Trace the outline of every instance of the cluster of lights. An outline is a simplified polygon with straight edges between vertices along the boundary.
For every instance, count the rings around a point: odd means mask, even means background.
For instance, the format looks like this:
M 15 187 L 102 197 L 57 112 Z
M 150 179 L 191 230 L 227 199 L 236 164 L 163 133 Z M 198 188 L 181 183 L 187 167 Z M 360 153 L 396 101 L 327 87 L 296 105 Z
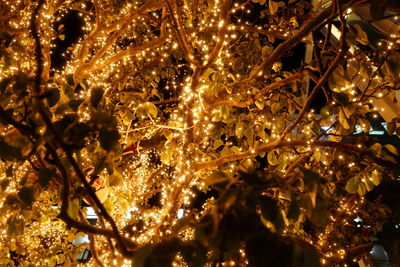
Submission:
M 161 7 L 156 3 L 141 6 L 135 2 L 128 2 L 113 14 L 106 14 L 110 7 L 107 1 L 94 1 L 92 8 L 83 3 L 76 6 L 69 1 L 56 5 L 50 1 L 46 2 L 38 14 L 39 28 L 44 64 L 42 79 L 46 84 L 43 89 L 59 88 L 61 93 L 60 103 L 67 103 L 72 98 L 64 92 L 62 86 L 72 86 L 67 77 L 73 76 L 83 89 L 73 94 L 73 99 L 83 101 L 77 112 L 80 123 L 88 122 L 94 111 L 88 104 L 91 88 L 102 87 L 109 102 L 115 104 L 115 113 L 119 120 L 118 130 L 121 134 L 124 145 L 131 145 L 129 140 L 136 140 L 136 150 L 122 155 L 119 162 L 113 162 L 121 172 L 122 180 L 116 185 L 108 185 L 116 177 L 104 170 L 99 173 L 99 188 L 107 187 L 104 204 L 113 216 L 124 237 L 140 244 L 150 243 L 170 233 L 171 228 L 184 213 L 184 207 L 189 206 L 195 195 L 191 188 L 207 189 L 204 178 L 209 174 L 209 170 L 197 170 L 197 162 L 203 164 L 221 157 L 220 146 L 231 154 L 249 153 L 251 159 L 259 153 L 255 147 L 231 141 L 227 136 L 221 139 L 221 145 L 215 148 L 215 133 L 221 124 L 217 118 L 228 105 L 213 106 L 209 98 L 222 96 L 229 103 L 255 95 L 254 88 L 246 88 L 240 92 L 232 91 L 232 82 L 241 81 L 243 74 L 235 69 L 234 62 L 237 56 L 236 45 L 242 41 L 251 42 L 251 33 L 286 38 L 293 36 L 294 22 L 285 26 L 273 25 L 267 30 L 260 26 L 253 26 L 235 13 L 249 14 L 253 11 L 244 4 L 234 3 L 228 14 L 234 14 L 235 21 L 222 16 L 225 3 L 216 0 L 209 3 L 209 17 L 200 19 L 189 19 L 191 13 L 201 16 L 202 8 L 184 5 L 182 14 L 175 14 L 172 1 Z M 41 220 L 31 222 L 22 237 L 8 239 L 6 222 L 14 217 L 25 222 L 30 220 L 12 213 L 3 215 L 0 224 L 0 243 L 8 247 L 18 247 L 18 241 L 25 245 L 24 255 L 29 255 L 29 261 L 39 266 L 48 265 L 34 249 L 44 243 L 48 250 L 56 249 L 69 236 L 64 236 L 66 226 L 56 219 L 59 209 L 53 209 L 49 199 L 58 199 L 58 191 L 49 185 L 48 192 L 41 193 L 31 210 L 49 216 Z M 20 33 L 18 42 L 27 50 L 14 52 L 11 66 L 0 61 L 0 80 L 15 76 L 19 73 L 31 73 L 36 67 L 29 27 L 33 6 L 23 10 L 17 8 L 24 5 L 22 0 L 4 2 L 11 13 L 19 13 L 18 20 L 10 18 L 9 27 Z M 61 56 L 68 58 L 67 64 L 60 69 L 51 69 L 51 55 L 54 51 L 56 38 L 62 38 L 52 26 L 60 23 L 70 10 L 75 10 L 83 20 L 83 36 Z M 287 118 L 279 125 L 280 114 L 266 117 L 264 110 L 259 111 L 248 104 L 245 121 L 250 129 L 260 129 L 260 136 L 254 137 L 253 143 L 262 145 L 280 140 Z M 105 238 L 96 236 L 94 240 L 98 250 L 102 252 L 99 256 L 106 266 L 131 266 L 131 261 L 124 258 L 118 251 L 110 250 L 110 245 Z M 14 165 L 12 179 L 5 192 L 0 193 L 0 203 L 4 203 L 6 197 L 17 193 L 22 185 L 18 184 L 32 168 L 32 161 Z M 332 217 L 316 242 L 327 259 L 334 256 L 345 257 L 345 248 L 329 243 L 329 224 L 337 224 L 339 219 Z M 342 225 L 348 225 L 347 217 L 356 216 L 364 200 L 361 196 L 359 203 L 341 200 L 336 212 L 343 215 Z M 299 153 L 311 153 L 313 140 L 307 137 L 313 136 L 312 126 L 301 127 L 298 136 L 308 139 L 304 151 L 290 150 L 286 154 L 289 164 L 295 162 Z M 351 83 L 336 90 L 351 97 L 351 101 L 361 106 L 371 101 Z M 141 150 L 140 143 L 158 136 L 166 136 L 164 149 L 151 148 Z M 97 160 L 84 148 L 80 153 L 80 164 L 86 169 L 93 167 Z M 231 161 L 219 168 L 234 175 L 243 162 Z M 384 55 L 399 47 L 394 40 L 378 44 Z M 160 92 L 169 98 L 176 97 L 177 101 L 160 107 L 154 97 L 162 99 Z M 321 175 L 331 175 L 336 171 L 323 159 L 323 167 L 318 170 Z M 185 61 L 171 68 L 171 54 L 182 51 L 184 55 L 174 61 Z M 80 253 L 85 245 L 62 247 L 74 255 Z M 160 194 L 159 206 L 151 207 L 148 202 L 151 197 Z M 0 163 L 0 179 L 6 179 L 5 173 L 10 164 Z M 304 115 L 309 122 L 319 118 L 314 109 Z M 386 83 L 382 77 L 375 74 L 373 86 L 378 87 Z M 261 101 L 270 101 L 279 96 L 278 92 L 261 96 Z M 184 240 L 194 239 L 192 228 L 181 235 Z M 369 97 L 383 98 L 387 93 L 375 90 Z M 0 128 L 4 138 L 14 129 L 10 126 Z M 177 255 L 174 264 L 178 266 L 186 266 L 181 256 Z M 248 262 L 243 248 L 238 251 L 244 262 Z M 236 266 L 235 261 L 222 262 L 222 266 Z M 327 157 L 335 151 L 328 149 L 320 151 Z M 298 138 L 290 134 L 283 139 L 289 142 Z M 245 68 L 248 73 L 257 62 L 251 62 Z M 341 153 L 334 160 L 341 163 L 345 158 Z M 347 59 L 350 65 L 358 62 L 355 57 Z M 355 167 L 356 163 L 346 162 L 348 170 Z M 177 22 L 171 22 L 166 18 L 168 12 Z M 181 25 L 182 15 L 191 23 Z M 135 119 L 124 117 L 127 110 Z M 152 111 L 144 112 L 150 107 L 155 108 L 157 115 Z M 126 103 L 117 103 L 122 98 L 128 99 Z M 54 115 L 53 120 L 61 119 L 61 115 Z M 150 76 L 138 82 L 138 77 Z M 210 69 L 210 77 L 203 76 Z M 231 126 L 231 132 L 235 131 L 235 125 Z M 372 71 L 378 66 L 371 64 Z M 373 111 L 384 111 L 375 107 Z M 347 9 L 346 16 L 353 10 Z M 281 67 L 276 64 L 277 73 Z M 286 168 L 280 171 L 285 174 Z

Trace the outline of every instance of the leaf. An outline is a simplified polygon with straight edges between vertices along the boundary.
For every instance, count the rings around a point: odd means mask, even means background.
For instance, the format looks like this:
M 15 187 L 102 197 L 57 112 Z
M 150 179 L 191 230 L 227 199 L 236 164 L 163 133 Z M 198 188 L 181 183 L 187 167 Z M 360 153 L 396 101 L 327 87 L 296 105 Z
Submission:
M 370 178 L 363 176 L 362 182 L 363 181 L 366 187 L 367 191 L 371 191 L 374 187 L 374 185 L 371 178 Z
M 58 89 L 57 88 L 54 88 L 50 89 L 44 93 L 44 97 L 47 99 L 49 107 L 51 107 L 55 106 L 60 99 L 60 93 Z
M 268 152 L 267 156 L 268 162 L 270 165 L 275 166 L 279 164 L 279 161 L 277 153 L 275 150 L 271 150 L 273 151 Z
M 61 120 L 57 121 L 54 123 L 54 127 L 58 132 L 61 135 L 65 135 L 65 134 L 67 130 L 77 119 L 77 115 L 75 114 L 66 114 Z
M 55 111 L 55 114 L 60 115 L 60 114 L 64 114 L 65 112 L 69 107 L 68 103 L 65 103 L 58 105 Z
M 382 176 L 381 177 L 381 173 L 376 170 L 374 170 L 371 174 L 371 179 L 372 183 L 376 186 L 380 184 Z
M 396 147 L 390 144 L 385 144 L 384 147 L 391 153 L 395 155 L 399 156 L 398 152 Z
M 34 200 L 34 189 L 31 187 L 23 187 L 19 190 L 18 195 L 21 201 L 25 208 L 26 207 L 30 207 L 32 204 Z
M 367 119 L 361 118 L 359 120 L 359 124 L 361 127 L 363 132 L 365 133 L 369 133 L 371 128 L 371 124 L 370 123 Z
M 111 176 L 110 174 L 109 181 L 109 186 L 117 186 L 121 184 L 122 184 L 123 180 L 123 178 L 121 174 L 115 171 L 114 172 Z
M 214 185 L 226 182 L 230 180 L 230 178 L 226 173 L 219 171 L 213 171 L 205 180 L 206 185 L 211 186 L 209 185 Z
M 75 199 L 71 201 L 68 207 L 68 213 L 73 219 L 77 219 L 79 214 L 80 203 L 79 199 Z M 74 238 L 71 242 L 75 240 L 75 236 Z
M 220 147 L 224 145 L 224 142 L 220 139 L 218 139 L 214 142 L 213 149 L 216 150 Z
M 10 183 L 12 181 L 8 178 L 3 178 L 5 179 L 0 180 L 0 187 L 2 191 L 5 191 Z
M 7 235 L 10 237 L 15 237 L 20 235 L 23 233 L 24 227 L 23 221 L 22 219 L 18 219 L 14 217 L 12 217 L 8 225 L 7 231 Z
M 72 86 L 74 85 L 74 81 L 73 74 L 67 74 L 66 76 L 66 80 L 68 85 Z
M 147 106 L 149 115 L 153 118 L 156 118 L 158 113 L 158 109 L 157 108 L 153 103 L 147 102 Z
M 369 42 L 367 34 L 363 30 L 360 25 L 356 24 L 355 23 L 354 27 L 356 30 L 356 40 L 360 43 L 364 45 L 368 45 Z
M 347 106 L 342 106 L 341 108 L 348 119 L 349 118 L 350 118 L 355 111 L 355 106 L 351 105 L 345 105 Z
M 262 56 L 263 57 L 265 57 L 269 56 L 270 53 L 272 53 L 273 49 L 274 48 L 270 45 L 265 45 L 267 46 L 263 46 L 261 50 Z
M 370 6 L 370 13 L 373 19 L 376 20 L 380 20 L 383 16 L 388 3 L 388 1 L 386 0 L 373 0 Z
M 355 176 L 353 177 L 347 181 L 346 186 L 346 191 L 350 193 L 356 193 L 358 190 L 360 183 L 361 182 L 359 177 L 357 176 Z
M 334 99 L 338 104 L 343 105 L 347 105 L 349 102 L 348 96 L 344 93 L 343 93 L 332 91 L 332 95 Z
M 360 183 L 357 191 L 359 195 L 363 196 L 366 192 L 367 192 L 366 187 L 364 183 Z
M 271 15 L 274 15 L 277 11 L 279 6 L 277 5 L 279 4 L 272 0 L 269 0 L 269 11 Z
M 154 104 L 150 102 L 146 102 L 138 106 L 136 110 L 135 109 L 135 114 L 139 115 L 137 116 L 145 118 L 149 116 L 153 118 L 156 118 L 158 113 L 158 109 L 157 108 Z
M 270 106 L 271 108 L 271 112 L 272 114 L 276 114 L 282 107 L 281 107 L 280 103 L 274 102 L 276 103 L 274 103 Z
M 79 149 L 84 147 L 85 145 L 85 138 L 88 137 L 92 130 L 90 126 L 88 124 L 84 123 L 77 123 L 68 129 L 69 139 L 68 137 L 69 145 L 70 145 L 74 148 Z
M 117 123 L 115 118 L 110 114 L 103 112 L 97 112 L 92 116 L 91 121 L 91 122 L 102 126 L 106 128 L 113 128 L 113 129 L 117 128 Z
M 163 164 L 169 165 L 172 155 L 172 151 L 170 149 L 166 149 L 161 152 L 160 159 Z
M 341 107 L 339 112 L 338 119 L 341 126 L 345 129 L 350 129 L 350 126 L 347 118 L 342 108 Z
M 389 135 L 393 135 L 396 130 L 396 122 L 391 121 L 393 122 L 388 122 L 387 125 L 387 131 Z
M 235 130 L 235 134 L 238 138 L 242 138 L 244 135 L 244 130 L 246 126 L 246 123 L 242 121 L 240 121 L 240 122 L 236 124 Z
M 312 214 L 312 222 L 316 224 L 318 226 L 323 226 L 325 223 L 329 213 L 328 212 L 328 207 L 326 201 L 322 199 L 318 198 L 317 202 Z
M 83 100 L 79 99 L 73 99 L 69 101 L 68 100 L 68 104 L 72 110 L 76 112 L 81 104 L 83 103 Z
M 260 100 L 256 100 L 255 102 L 255 106 L 256 105 L 258 109 L 263 110 L 264 109 L 264 105 L 265 105 L 264 101 Z
M 274 224 L 276 230 L 279 232 L 281 231 L 284 225 L 284 221 L 281 213 L 280 212 L 278 207 L 276 201 L 266 196 L 261 196 L 260 199 L 260 203 L 261 213 L 264 219 L 265 219 Z
M 104 90 L 102 88 L 96 87 L 91 90 L 90 101 L 91 105 L 96 109 L 101 100 L 104 94 Z
M 299 217 L 300 213 L 300 209 L 299 204 L 295 196 L 293 196 L 287 214 L 287 218 L 289 219 L 293 219 L 293 221 L 297 221 Z
M 101 129 L 99 135 L 99 139 L 101 147 L 105 150 L 110 150 L 117 144 L 120 137 L 118 130 L 114 129 L 111 130 Z
M 59 265 L 65 262 L 65 255 L 63 254 L 59 254 L 57 260 L 57 264 Z
M 4 158 L 3 159 L 8 161 L 17 160 L 23 160 L 24 158 L 22 154 L 18 148 L 11 145 L 10 145 L 1 139 L 0 140 L 0 158 Z
M 46 168 L 40 168 L 39 171 L 39 182 L 42 187 L 46 187 L 48 183 L 54 175 L 55 174 L 54 170 Z
M 320 113 L 324 119 L 330 118 L 328 117 L 332 114 L 332 110 L 331 107 L 326 105 L 327 106 L 322 107 L 320 111 Z
M 0 83 L 0 93 L 2 93 L 2 94 L 6 91 L 8 84 L 13 80 L 10 78 L 5 78 L 1 80 Z

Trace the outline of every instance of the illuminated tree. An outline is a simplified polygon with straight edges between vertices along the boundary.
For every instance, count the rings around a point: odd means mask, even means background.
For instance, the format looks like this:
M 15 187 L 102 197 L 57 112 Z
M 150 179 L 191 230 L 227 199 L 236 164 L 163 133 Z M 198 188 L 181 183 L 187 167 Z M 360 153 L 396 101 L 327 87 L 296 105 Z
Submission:
M 169 266 L 173 263 L 177 266 L 269 266 L 339 264 L 356 260 L 371 249 L 373 239 L 386 221 L 394 217 L 386 205 L 363 197 L 382 182 L 398 179 L 398 156 L 395 146 L 381 143 L 367 135 L 370 130 L 370 120 L 381 109 L 375 100 L 385 98 L 396 104 L 395 92 L 399 89 L 398 68 L 398 35 L 392 34 L 382 39 L 377 49 L 368 49 L 368 37 L 360 25 L 349 25 L 346 20 L 358 7 L 370 7 L 372 20 L 382 20 L 386 9 L 396 10 L 396 1 L 327 1 L 323 5 L 313 6 L 307 1 L 238 1 L 225 0 L 189 1 L 167 0 L 130 1 L 116 0 L 69 1 L 57 0 L 21 1 L 1 1 L 0 32 L 0 183 L 0 266 L 76 266 L 78 256 L 86 247 L 93 255 L 88 264 L 99 266 Z M 302 56 L 290 55 L 297 47 L 314 47 L 313 54 L 296 66 Z M 387 123 L 387 132 L 400 134 L 399 117 L 394 117 Z M 95 224 L 87 220 L 89 206 L 99 216 Z M 78 243 L 73 241 L 87 233 L 90 243 Z M 83 26 L 79 29 L 66 25 L 74 20 Z M 68 41 L 69 45 L 63 52 L 62 45 Z M 334 28 L 339 33 L 334 43 Z

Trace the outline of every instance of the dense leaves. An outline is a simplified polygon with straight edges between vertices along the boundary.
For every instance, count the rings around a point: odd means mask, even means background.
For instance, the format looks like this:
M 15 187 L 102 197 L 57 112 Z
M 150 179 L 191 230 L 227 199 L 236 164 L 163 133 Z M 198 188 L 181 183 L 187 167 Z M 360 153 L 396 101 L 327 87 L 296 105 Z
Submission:
M 217 1 L 212 0 L 190 1 L 171 0 L 161 1 L 32 1 L 2 2 L 0 16 L 0 266 L 75 266 L 79 264 L 95 266 L 318 266 L 322 264 L 343 266 L 366 257 L 373 243 L 385 235 L 380 232 L 399 224 L 398 209 L 382 190 L 389 182 L 398 185 L 400 120 L 395 111 L 398 105 L 400 43 L 396 32 L 383 32 L 378 23 L 391 23 L 398 5 L 395 0 L 369 1 L 326 1 L 323 5 L 313 6 L 310 1 L 289 0 Z M 382 240 L 386 246 L 397 243 L 387 238 Z

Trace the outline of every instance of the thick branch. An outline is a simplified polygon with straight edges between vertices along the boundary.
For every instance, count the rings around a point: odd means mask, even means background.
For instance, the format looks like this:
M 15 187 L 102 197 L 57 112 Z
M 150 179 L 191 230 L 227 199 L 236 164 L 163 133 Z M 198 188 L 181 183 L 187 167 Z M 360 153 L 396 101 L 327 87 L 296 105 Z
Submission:
M 181 9 L 177 7 L 177 3 L 176 0 L 173 0 L 173 2 L 166 1 L 169 11 L 171 14 L 170 18 L 174 25 L 174 27 L 177 37 L 179 43 L 182 50 L 185 55 L 187 60 L 192 64 L 199 67 L 200 63 L 195 59 L 194 54 L 194 50 L 191 44 L 188 40 L 187 37 L 186 32 L 183 26 L 182 21 L 181 13 Z
M 120 234 L 116 224 L 102 204 L 86 179 L 84 174 L 75 160 L 71 152 L 67 147 L 62 138 L 57 131 L 51 121 L 41 101 L 40 97 L 41 75 L 43 68 L 43 60 L 40 45 L 40 39 L 37 30 L 36 18 L 38 13 L 44 2 L 44 0 L 40 0 L 33 13 L 31 19 L 31 29 L 32 35 L 35 41 L 35 48 L 37 64 L 37 70 L 35 78 L 34 95 L 35 105 L 48 130 L 53 134 L 55 141 L 59 144 L 66 155 L 68 160 L 72 166 L 78 177 L 89 195 L 96 204 L 102 215 L 111 224 L 113 236 L 117 241 L 124 255 L 129 255 L 132 253 L 126 249 L 126 240 L 124 240 Z M 74 227 L 82 227 L 86 231 L 95 230 L 90 226 L 78 222 L 70 218 L 65 210 L 65 204 L 68 208 L 68 200 L 64 199 L 69 197 L 67 193 L 64 193 L 63 199 L 64 207 L 62 210 L 61 215 L 68 224 Z M 54 150 L 52 154 L 51 146 L 47 146 L 47 147 L 54 157 L 58 156 Z M 105 235 L 107 234 L 107 230 L 101 229 L 96 229 Z M 63 173 L 64 181 L 68 183 L 63 186 L 67 186 L 69 182 L 64 173 Z M 64 191 L 67 191 L 64 187 Z

